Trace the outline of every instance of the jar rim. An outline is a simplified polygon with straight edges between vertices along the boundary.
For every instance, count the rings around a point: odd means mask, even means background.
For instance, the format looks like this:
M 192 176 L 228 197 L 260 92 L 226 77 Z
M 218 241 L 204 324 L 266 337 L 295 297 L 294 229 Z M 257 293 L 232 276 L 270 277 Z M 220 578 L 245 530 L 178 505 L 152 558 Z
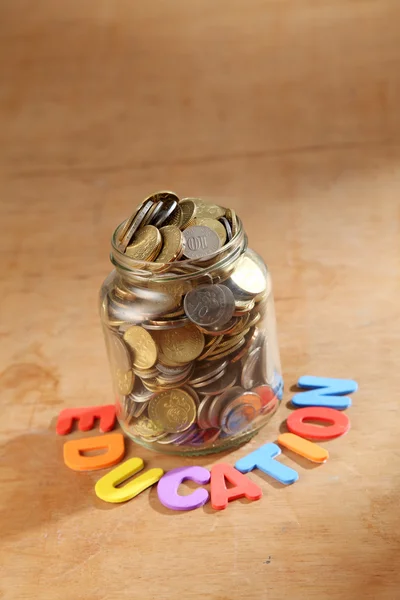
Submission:
M 247 236 L 244 230 L 243 224 L 239 217 L 237 217 L 238 229 L 235 235 L 223 246 L 208 256 L 203 259 L 188 259 L 180 260 L 175 262 L 176 268 L 183 271 L 179 273 L 169 270 L 165 271 L 165 267 L 175 263 L 159 263 L 147 261 L 136 260 L 128 256 L 118 248 L 118 236 L 127 220 L 119 224 L 114 231 L 111 238 L 111 247 L 110 260 L 117 270 L 138 279 L 149 279 L 161 281 L 171 281 L 187 279 L 203 275 L 215 269 L 220 269 L 227 262 L 229 263 L 240 256 L 247 245 Z M 210 266 L 209 261 L 215 258 L 219 260 Z M 207 263 L 202 266 L 202 262 Z

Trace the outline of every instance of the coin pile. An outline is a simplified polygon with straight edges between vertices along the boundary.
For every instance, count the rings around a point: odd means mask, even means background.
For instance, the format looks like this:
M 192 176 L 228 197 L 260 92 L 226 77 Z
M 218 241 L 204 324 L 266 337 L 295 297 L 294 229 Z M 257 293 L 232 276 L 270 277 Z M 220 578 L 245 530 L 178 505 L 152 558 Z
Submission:
M 249 249 L 240 221 L 233 210 L 192 198 L 180 199 L 171 192 L 160 192 L 147 198 L 127 221 L 118 227 L 113 241 L 117 253 L 132 258 L 132 270 L 128 275 L 119 272 L 106 280 L 103 289 L 102 306 L 106 342 L 118 398 L 119 418 L 125 429 L 134 439 L 147 445 L 160 444 L 203 450 L 256 431 L 276 410 L 281 396 L 283 383 L 274 363 L 271 348 L 276 342 L 267 330 L 268 304 L 270 300 L 269 274 L 261 259 Z

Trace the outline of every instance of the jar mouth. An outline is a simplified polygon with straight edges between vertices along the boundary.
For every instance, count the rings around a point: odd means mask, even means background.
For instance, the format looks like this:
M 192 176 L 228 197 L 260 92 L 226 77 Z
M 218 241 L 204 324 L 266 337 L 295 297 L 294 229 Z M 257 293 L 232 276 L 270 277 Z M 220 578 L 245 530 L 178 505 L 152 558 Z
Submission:
M 238 229 L 235 235 L 225 245 L 206 257 L 201 259 L 185 259 L 177 261 L 173 263 L 163 263 L 135 260 L 119 250 L 118 244 L 119 234 L 126 222 L 126 220 L 119 224 L 112 235 L 110 259 L 116 269 L 133 278 L 158 281 L 168 281 L 190 279 L 221 268 L 237 259 L 247 247 L 247 236 L 244 230 L 242 222 L 237 216 Z

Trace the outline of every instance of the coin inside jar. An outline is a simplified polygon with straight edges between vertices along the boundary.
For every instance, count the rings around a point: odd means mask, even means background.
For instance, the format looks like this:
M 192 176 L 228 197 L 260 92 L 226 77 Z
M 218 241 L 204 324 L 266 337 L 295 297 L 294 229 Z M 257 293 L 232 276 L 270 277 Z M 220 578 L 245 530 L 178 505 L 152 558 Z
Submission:
M 147 369 L 152 368 L 157 359 L 157 347 L 152 337 L 146 330 L 139 326 L 132 326 L 124 333 L 124 339 L 133 351 L 133 366 L 138 368 Z
M 196 405 L 191 395 L 182 389 L 173 389 L 168 391 L 162 392 L 156 395 L 150 402 L 148 411 L 150 419 L 161 429 L 169 433 L 175 433 L 182 432 L 189 428 L 194 421 L 196 416 Z
M 197 358 L 201 353 L 204 347 L 204 336 L 195 325 L 191 324 L 175 329 L 158 331 L 156 337 L 159 344 L 161 356 L 165 357 L 167 361 L 179 364 L 191 362 Z
M 227 287 L 220 284 L 200 286 L 198 286 L 186 294 L 184 301 L 184 307 L 186 314 L 192 322 L 203 327 L 209 327 L 213 326 L 219 328 L 226 324 L 232 317 L 235 307 L 235 300 L 232 292 Z
M 183 248 L 183 237 L 182 233 L 178 227 L 171 225 L 163 227 L 159 230 L 162 237 L 162 249 L 154 262 L 167 263 L 176 260 L 180 254 Z
M 230 286 L 235 296 L 239 299 L 251 299 L 258 294 L 262 293 L 266 289 L 267 283 L 265 276 L 261 269 L 249 255 L 245 254 L 239 260 L 230 278 Z
M 205 226 L 215 231 L 220 239 L 221 245 L 222 247 L 226 243 L 227 237 L 227 232 L 223 224 L 219 221 L 215 219 L 202 217 L 196 217 L 194 223 L 196 225 Z
M 209 256 L 218 250 L 221 246 L 220 238 L 218 237 L 217 233 L 208 227 L 195 225 L 187 228 L 183 231 L 184 241 L 184 254 L 187 258 L 194 259 L 200 259 Z
M 260 413 L 262 406 L 260 397 L 255 392 L 247 392 L 239 388 L 237 391 L 237 395 L 232 395 L 228 403 L 226 403 L 221 412 L 219 418 L 222 430 L 228 433 L 237 433 L 243 431 Z

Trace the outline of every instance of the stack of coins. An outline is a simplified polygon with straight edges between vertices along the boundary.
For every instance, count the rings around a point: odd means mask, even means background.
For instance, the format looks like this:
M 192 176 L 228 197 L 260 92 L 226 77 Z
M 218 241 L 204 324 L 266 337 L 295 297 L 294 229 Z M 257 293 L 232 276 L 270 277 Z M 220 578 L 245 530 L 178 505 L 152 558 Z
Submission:
M 116 391 L 118 395 L 118 415 L 124 428 L 135 440 L 152 447 L 164 446 L 204 450 L 217 447 L 256 432 L 275 411 L 282 395 L 283 382 L 269 354 L 270 341 L 266 321 L 270 296 L 270 283 L 268 271 L 258 255 L 247 248 L 247 240 L 240 221 L 233 210 L 192 198 L 179 199 L 173 192 L 159 192 L 146 199 L 116 231 L 113 242 L 116 253 L 129 257 L 130 272 L 105 281 L 102 308 L 106 341 Z

